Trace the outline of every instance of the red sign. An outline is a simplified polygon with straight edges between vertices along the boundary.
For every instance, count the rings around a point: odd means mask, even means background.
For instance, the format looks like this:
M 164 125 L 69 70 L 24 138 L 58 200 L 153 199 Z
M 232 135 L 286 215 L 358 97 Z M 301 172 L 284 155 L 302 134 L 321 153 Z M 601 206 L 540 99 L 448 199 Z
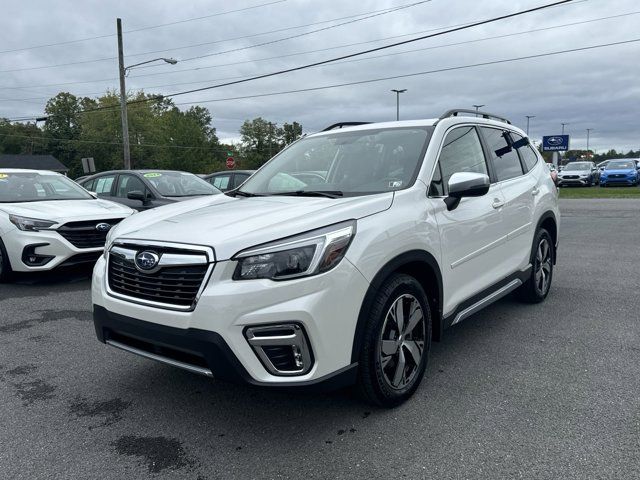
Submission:
M 233 169 L 235 166 L 235 161 L 233 157 L 228 157 L 226 161 L 226 167 L 229 169 Z

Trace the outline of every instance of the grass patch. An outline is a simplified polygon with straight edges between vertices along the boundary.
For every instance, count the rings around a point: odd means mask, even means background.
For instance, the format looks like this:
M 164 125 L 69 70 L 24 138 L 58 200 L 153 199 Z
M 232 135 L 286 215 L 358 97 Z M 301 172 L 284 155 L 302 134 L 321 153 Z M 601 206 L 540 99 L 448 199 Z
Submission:
M 598 186 L 593 187 L 560 187 L 560 198 L 569 199 L 606 198 L 635 198 L 640 199 L 640 187 L 624 187 L 620 186 L 603 188 Z

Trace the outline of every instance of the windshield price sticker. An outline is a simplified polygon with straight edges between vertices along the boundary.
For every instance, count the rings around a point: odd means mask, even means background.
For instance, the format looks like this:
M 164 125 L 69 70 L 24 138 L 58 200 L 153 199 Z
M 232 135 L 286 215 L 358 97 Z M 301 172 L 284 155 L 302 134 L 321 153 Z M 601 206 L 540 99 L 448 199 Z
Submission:
M 161 173 L 157 173 L 153 172 L 154 173 L 145 173 L 143 176 L 146 178 L 154 178 L 161 177 L 162 175 Z

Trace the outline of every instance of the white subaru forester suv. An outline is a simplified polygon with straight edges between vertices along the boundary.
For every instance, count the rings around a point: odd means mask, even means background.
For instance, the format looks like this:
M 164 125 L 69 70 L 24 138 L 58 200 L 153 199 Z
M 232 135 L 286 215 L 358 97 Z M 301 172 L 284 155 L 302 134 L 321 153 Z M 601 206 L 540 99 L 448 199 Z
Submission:
M 110 232 L 104 254 L 94 268 L 92 292 L 97 339 L 115 347 L 197 373 L 218 378 L 276 387 L 328 386 L 337 387 L 357 383 L 366 399 L 379 405 L 395 406 L 415 392 L 424 374 L 432 340 L 439 340 L 444 330 L 514 290 L 524 301 L 541 302 L 549 293 L 558 244 L 559 214 L 556 189 L 542 160 L 523 132 L 504 119 L 488 114 L 455 109 L 436 119 L 369 124 L 338 124 L 298 140 L 273 158 L 237 189 L 224 194 L 167 206 L 127 218 Z

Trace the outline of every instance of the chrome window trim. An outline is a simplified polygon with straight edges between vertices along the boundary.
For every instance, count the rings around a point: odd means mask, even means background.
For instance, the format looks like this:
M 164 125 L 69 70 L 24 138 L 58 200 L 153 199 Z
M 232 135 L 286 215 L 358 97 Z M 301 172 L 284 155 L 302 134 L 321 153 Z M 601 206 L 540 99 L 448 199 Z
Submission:
M 158 241 L 147 241 L 136 239 L 119 238 L 112 243 L 105 256 L 106 260 L 105 271 L 105 290 L 109 296 L 135 304 L 168 310 L 183 312 L 190 312 L 195 309 L 201 296 L 209 281 L 216 263 L 214 249 L 207 246 Z M 196 255 L 199 253 L 204 253 L 207 259 L 208 266 L 199 289 L 191 305 L 187 306 L 182 306 L 142 299 L 122 294 L 112 291 L 109 285 L 109 263 L 111 250 L 115 247 L 122 250 L 124 245 L 136 245 L 141 247 L 141 249 L 166 248 L 174 248 L 184 250 L 193 251 Z

